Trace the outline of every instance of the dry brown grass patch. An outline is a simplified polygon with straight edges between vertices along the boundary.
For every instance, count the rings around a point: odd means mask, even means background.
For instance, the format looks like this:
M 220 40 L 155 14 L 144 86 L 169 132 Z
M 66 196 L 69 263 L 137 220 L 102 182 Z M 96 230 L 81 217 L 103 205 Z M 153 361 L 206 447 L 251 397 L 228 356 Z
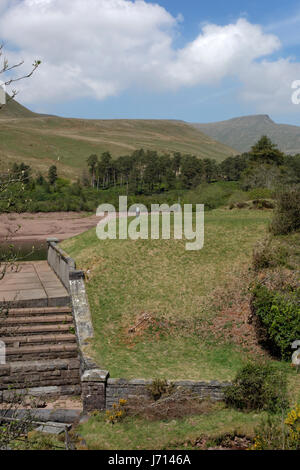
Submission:
M 214 411 L 216 405 L 208 399 L 202 399 L 197 395 L 186 389 L 179 387 L 170 395 L 161 397 L 157 402 L 146 398 L 139 398 L 135 397 L 128 400 L 126 411 L 129 416 L 138 416 L 150 421 L 157 421 L 183 418 L 187 416 L 198 415 L 206 415 Z

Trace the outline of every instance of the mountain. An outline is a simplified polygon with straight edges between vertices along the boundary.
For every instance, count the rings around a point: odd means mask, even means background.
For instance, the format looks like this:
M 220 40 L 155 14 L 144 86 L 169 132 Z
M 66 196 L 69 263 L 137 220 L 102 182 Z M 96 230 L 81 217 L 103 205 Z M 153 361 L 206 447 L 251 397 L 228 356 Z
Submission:
M 81 174 L 82 170 L 86 165 L 86 160 L 89 155 L 95 153 L 100 156 L 104 151 L 108 151 L 115 157 L 132 153 L 136 149 L 144 148 L 161 152 L 175 152 L 190 153 L 202 158 L 215 158 L 218 162 L 237 152 L 233 149 L 221 143 L 215 141 L 197 129 L 182 121 L 160 120 L 94 120 L 74 119 L 35 114 L 15 101 L 11 101 L 0 110 L 0 167 L 7 166 L 8 163 L 25 161 L 35 169 L 44 173 L 55 163 L 58 168 L 59 174 L 73 178 Z
M 293 154 L 300 153 L 300 127 L 296 126 L 276 123 L 267 115 L 251 115 L 218 122 L 205 124 L 200 124 L 196 123 L 192 124 L 193 127 L 205 133 L 215 140 L 235 149 L 239 152 L 247 152 L 259 139 L 263 135 L 267 135 L 272 141 L 278 145 L 279 149 L 289 154 Z

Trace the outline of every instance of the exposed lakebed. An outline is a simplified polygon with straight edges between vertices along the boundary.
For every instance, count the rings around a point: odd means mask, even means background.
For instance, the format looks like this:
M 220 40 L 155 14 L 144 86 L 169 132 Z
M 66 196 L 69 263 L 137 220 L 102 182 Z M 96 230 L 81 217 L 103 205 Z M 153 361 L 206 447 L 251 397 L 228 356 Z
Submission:
M 85 213 L 63 212 L 57 212 L 53 213 L 38 213 L 34 214 L 28 213 L 16 214 L 18 213 L 0 214 L 0 257 L 3 260 L 7 254 L 12 252 L 21 261 L 45 260 L 47 256 L 47 244 L 46 242 L 48 238 L 56 238 L 61 241 L 79 234 L 97 225 L 100 219 L 94 215 L 90 215 Z

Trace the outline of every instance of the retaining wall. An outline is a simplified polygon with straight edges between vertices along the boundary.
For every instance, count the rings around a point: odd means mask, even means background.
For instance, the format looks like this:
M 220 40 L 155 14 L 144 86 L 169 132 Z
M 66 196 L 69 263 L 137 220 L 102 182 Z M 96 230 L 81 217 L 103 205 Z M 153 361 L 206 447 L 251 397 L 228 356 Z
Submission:
M 12 394 L 11 389 L 12 385 L 17 389 L 19 394 L 21 389 L 41 388 L 42 387 L 59 389 L 60 394 L 76 394 L 80 389 L 80 380 L 78 368 L 78 359 L 70 359 L 68 360 L 53 360 L 52 362 L 39 360 L 32 362 L 25 367 L 23 363 L 14 362 L 0 366 L 0 375 L 1 379 L 0 388 L 0 402 L 5 401 Z
M 113 404 L 118 402 L 121 399 L 128 399 L 134 397 L 139 397 L 150 398 L 151 396 L 148 387 L 152 384 L 152 380 L 136 379 L 131 380 L 117 379 L 108 379 L 106 387 L 106 408 L 108 409 L 112 408 Z M 173 384 L 175 388 L 179 388 L 186 389 L 197 394 L 201 398 L 209 398 L 214 401 L 219 401 L 223 399 L 224 393 L 224 388 L 231 384 L 227 383 L 222 383 L 214 381 L 210 382 L 198 381 L 174 381 Z

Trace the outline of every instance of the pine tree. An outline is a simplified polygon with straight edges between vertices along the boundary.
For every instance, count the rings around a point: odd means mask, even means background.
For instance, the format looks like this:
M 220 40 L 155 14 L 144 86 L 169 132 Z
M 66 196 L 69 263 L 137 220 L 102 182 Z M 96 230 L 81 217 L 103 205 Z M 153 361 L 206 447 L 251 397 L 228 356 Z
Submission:
M 54 185 L 56 182 L 58 178 L 57 171 L 57 167 L 54 165 L 52 165 L 49 169 L 48 174 L 48 178 L 50 185 Z

